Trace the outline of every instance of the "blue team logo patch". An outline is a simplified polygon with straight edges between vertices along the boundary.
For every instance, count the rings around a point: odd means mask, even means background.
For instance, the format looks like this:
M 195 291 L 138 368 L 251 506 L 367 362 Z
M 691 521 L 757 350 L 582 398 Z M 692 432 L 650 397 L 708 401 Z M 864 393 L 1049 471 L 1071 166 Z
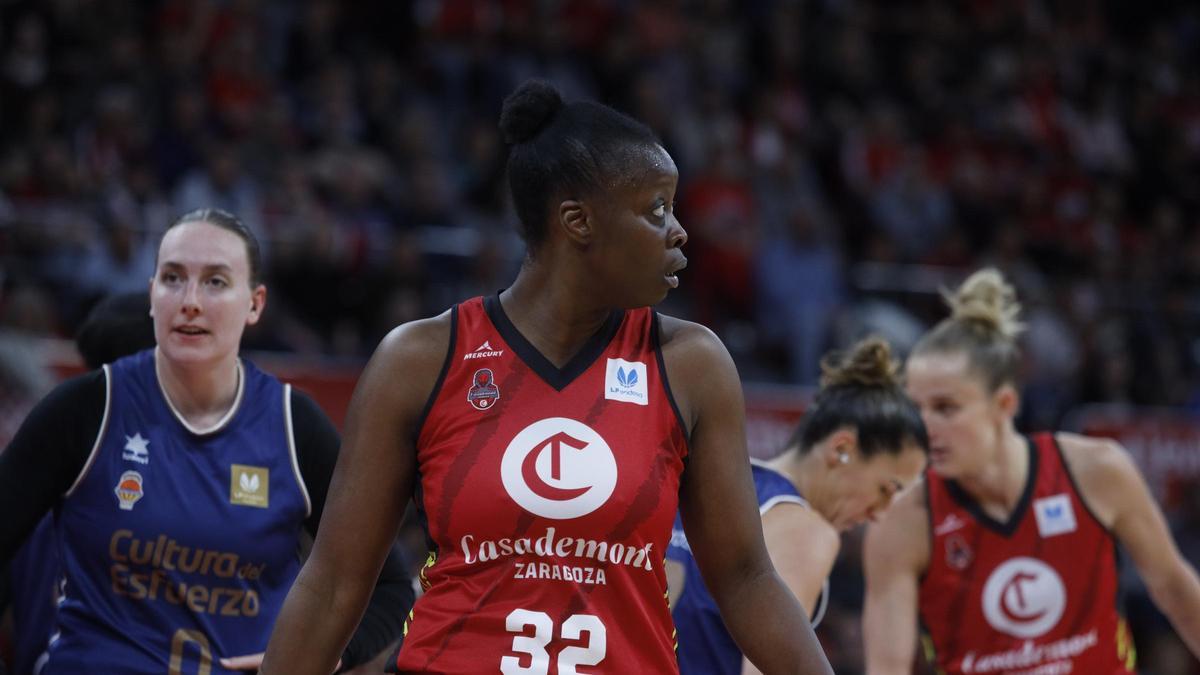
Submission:
M 483 411 L 492 408 L 500 396 L 500 391 L 494 380 L 494 374 L 490 368 L 482 368 L 475 371 L 472 379 L 473 383 L 468 392 L 467 400 L 475 409 Z
M 608 400 L 631 403 L 639 405 L 649 405 L 648 392 L 646 380 L 646 364 L 642 362 L 632 362 L 619 359 L 607 359 L 606 377 L 604 387 L 604 398 Z
M 1039 534 L 1043 537 L 1049 537 L 1068 533 L 1077 530 L 1077 524 L 1070 497 L 1066 494 L 1060 494 L 1034 501 L 1034 508 Z

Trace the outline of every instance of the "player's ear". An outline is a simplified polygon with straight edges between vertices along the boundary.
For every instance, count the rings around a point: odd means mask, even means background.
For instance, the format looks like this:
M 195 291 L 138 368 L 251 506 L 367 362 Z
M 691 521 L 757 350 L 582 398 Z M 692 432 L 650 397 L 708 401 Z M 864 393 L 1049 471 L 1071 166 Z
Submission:
M 1013 418 L 1018 414 L 1020 403 L 1020 396 L 1015 387 L 1007 383 L 1002 385 L 998 388 L 993 396 L 994 402 L 1003 415 L 1009 418 Z
M 585 246 L 590 243 L 593 237 L 593 215 L 589 206 L 580 200 L 570 199 L 560 203 L 558 211 L 558 224 L 572 242 Z
M 858 451 L 857 444 L 857 433 L 851 428 L 840 428 L 832 433 L 827 439 L 824 445 L 823 457 L 827 465 L 831 467 L 848 464 L 852 457 L 856 456 Z
M 251 294 L 250 305 L 250 310 L 247 319 L 247 325 L 255 325 L 259 320 L 265 307 L 267 292 L 265 285 L 260 284 L 253 289 Z

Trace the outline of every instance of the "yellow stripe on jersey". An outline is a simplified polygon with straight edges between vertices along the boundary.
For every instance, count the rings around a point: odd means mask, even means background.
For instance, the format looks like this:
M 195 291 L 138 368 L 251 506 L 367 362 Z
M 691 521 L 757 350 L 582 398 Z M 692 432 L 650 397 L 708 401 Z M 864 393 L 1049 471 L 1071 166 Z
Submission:
M 1120 618 L 1118 624 L 1116 638 L 1116 643 L 1118 660 L 1123 661 L 1126 669 L 1131 672 L 1135 671 L 1137 657 L 1136 648 L 1126 622 L 1124 618 Z
M 431 585 L 426 575 L 426 570 L 429 569 L 436 564 L 437 558 L 437 554 L 436 550 L 430 550 L 425 564 L 419 572 L 419 581 L 423 590 L 426 591 L 430 590 Z

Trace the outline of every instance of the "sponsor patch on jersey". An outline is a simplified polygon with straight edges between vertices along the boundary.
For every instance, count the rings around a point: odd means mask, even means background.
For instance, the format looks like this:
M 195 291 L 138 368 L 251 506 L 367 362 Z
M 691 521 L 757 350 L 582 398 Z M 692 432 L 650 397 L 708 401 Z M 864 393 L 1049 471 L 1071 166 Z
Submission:
M 494 406 L 500 395 L 500 391 L 494 380 L 494 374 L 490 368 L 481 368 L 474 373 L 471 386 L 468 391 L 467 400 L 477 410 L 487 410 Z
M 1042 537 L 1049 537 L 1068 533 L 1077 530 L 1077 524 L 1070 498 L 1067 494 L 1060 494 L 1034 501 L 1034 507 L 1037 525 L 1039 533 Z
M 149 457 L 148 450 L 149 440 L 141 437 L 140 431 L 132 437 L 126 436 L 126 442 L 122 454 L 122 459 L 126 461 L 131 461 L 145 465 L 149 463 Z
M 138 471 L 128 470 L 122 474 L 114 490 L 118 500 L 120 509 L 128 511 L 133 509 L 134 505 L 144 496 L 143 483 L 143 477 Z
M 606 375 L 604 389 L 605 399 L 623 402 L 627 402 L 645 406 L 649 404 L 646 377 L 646 365 L 642 362 L 631 362 L 619 359 L 607 359 Z
M 241 505 L 267 509 L 269 505 L 269 468 L 235 464 L 231 464 L 231 480 L 230 503 L 236 505 Z
M 496 350 L 490 345 L 490 341 L 485 340 L 478 348 L 471 352 L 464 354 L 463 361 L 474 359 L 496 357 L 503 356 L 504 349 Z

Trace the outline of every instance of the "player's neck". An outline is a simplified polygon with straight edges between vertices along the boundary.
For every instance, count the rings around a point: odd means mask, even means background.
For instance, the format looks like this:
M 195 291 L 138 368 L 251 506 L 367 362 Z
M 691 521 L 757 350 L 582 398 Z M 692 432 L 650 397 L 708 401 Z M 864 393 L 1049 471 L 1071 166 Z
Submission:
M 239 360 L 235 356 L 215 366 L 201 366 L 189 367 L 172 363 L 156 349 L 155 356 L 155 368 L 159 383 L 172 408 L 192 426 L 198 428 L 207 428 L 214 425 L 227 414 L 237 399 L 241 381 Z
M 557 276 L 536 263 L 527 262 L 510 288 L 500 294 L 501 307 L 515 328 L 549 361 L 560 368 L 576 355 L 588 340 L 600 330 L 612 312 L 612 308 L 587 303 L 588 295 L 572 288 L 569 282 L 555 282 Z
M 1029 473 L 1029 451 L 1025 439 L 1009 427 L 1001 436 L 1001 440 L 991 460 L 984 465 L 981 471 L 974 475 L 962 477 L 957 481 L 963 489 L 975 499 L 984 510 L 995 515 L 1009 515 L 1017 505 L 1024 491 Z
M 793 447 L 770 462 L 769 466 L 786 477 L 801 495 L 817 513 L 824 515 L 823 507 L 826 497 L 823 487 L 830 483 L 825 479 L 828 470 L 815 447 L 806 453 L 801 453 Z

